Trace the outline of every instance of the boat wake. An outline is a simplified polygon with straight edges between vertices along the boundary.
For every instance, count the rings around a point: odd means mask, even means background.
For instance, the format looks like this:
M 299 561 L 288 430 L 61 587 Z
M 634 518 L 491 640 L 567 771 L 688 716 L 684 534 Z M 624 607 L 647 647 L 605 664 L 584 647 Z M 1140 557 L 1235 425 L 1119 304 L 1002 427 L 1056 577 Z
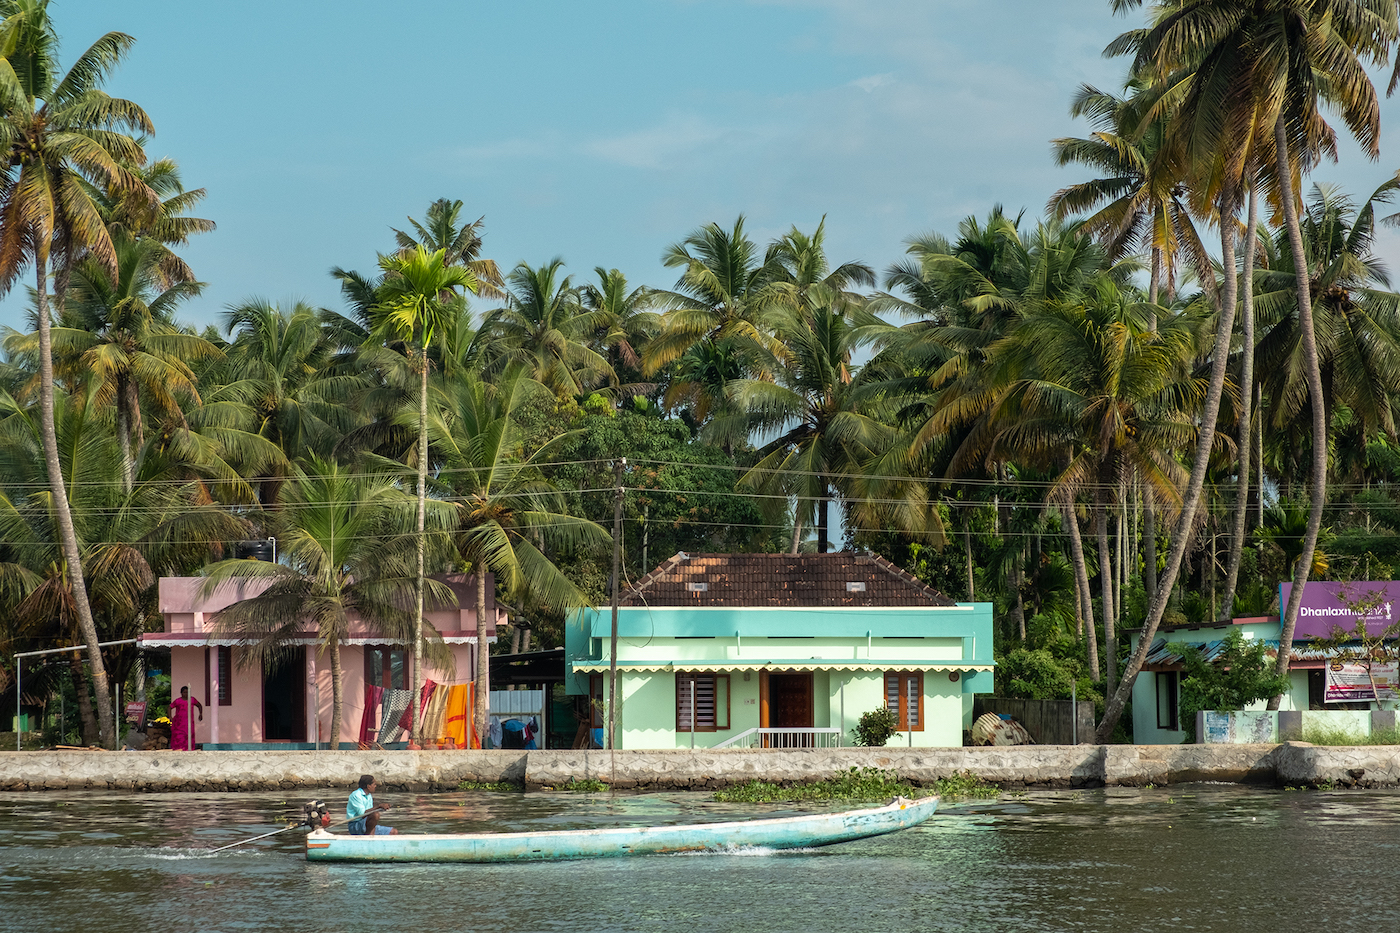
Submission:
M 731 845 L 720 848 L 681 853 L 676 854 L 684 856 L 701 856 L 767 857 L 794 854 L 810 854 L 817 851 L 817 847 L 777 848 L 765 846 L 743 845 Z

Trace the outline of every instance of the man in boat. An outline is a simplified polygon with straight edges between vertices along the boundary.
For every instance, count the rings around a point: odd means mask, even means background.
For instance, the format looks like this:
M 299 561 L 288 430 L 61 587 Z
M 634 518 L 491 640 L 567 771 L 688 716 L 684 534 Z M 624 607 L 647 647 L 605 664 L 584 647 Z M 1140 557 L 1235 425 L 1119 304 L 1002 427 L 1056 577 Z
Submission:
M 388 805 L 375 806 L 372 796 L 377 786 L 375 779 L 371 774 L 363 774 L 359 779 L 357 789 L 350 794 L 346 810 L 347 819 L 351 821 L 348 826 L 349 833 L 353 835 L 392 835 L 397 833 L 396 828 L 378 825 L 380 813 L 389 809 Z

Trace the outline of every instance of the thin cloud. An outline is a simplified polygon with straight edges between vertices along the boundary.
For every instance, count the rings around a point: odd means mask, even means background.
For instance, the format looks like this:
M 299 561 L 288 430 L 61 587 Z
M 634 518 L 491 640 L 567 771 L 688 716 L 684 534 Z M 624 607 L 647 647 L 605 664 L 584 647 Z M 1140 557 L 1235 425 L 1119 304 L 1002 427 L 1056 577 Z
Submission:
M 659 168 L 698 151 L 708 149 L 720 141 L 738 134 L 694 115 L 673 115 L 658 125 L 615 136 L 596 139 L 585 144 L 582 151 L 599 159 L 635 168 Z

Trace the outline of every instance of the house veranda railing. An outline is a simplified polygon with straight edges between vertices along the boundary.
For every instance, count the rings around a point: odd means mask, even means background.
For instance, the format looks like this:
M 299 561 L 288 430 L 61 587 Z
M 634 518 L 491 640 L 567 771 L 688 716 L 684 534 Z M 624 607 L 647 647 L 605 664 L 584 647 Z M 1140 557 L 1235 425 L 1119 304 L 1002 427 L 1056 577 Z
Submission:
M 795 748 L 832 748 L 841 747 L 842 729 L 833 728 L 751 728 L 716 745 L 712 748 L 767 748 L 772 749 Z

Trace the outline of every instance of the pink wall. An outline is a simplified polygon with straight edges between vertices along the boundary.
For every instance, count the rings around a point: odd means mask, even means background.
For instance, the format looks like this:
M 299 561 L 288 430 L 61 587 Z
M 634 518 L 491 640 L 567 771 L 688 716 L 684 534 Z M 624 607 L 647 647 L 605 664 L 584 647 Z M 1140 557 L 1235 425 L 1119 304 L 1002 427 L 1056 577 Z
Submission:
M 204 706 L 204 721 L 196 721 L 196 743 L 243 743 L 263 741 L 262 670 L 238 668 L 240 647 L 232 646 L 230 706 L 217 706 L 217 655 L 210 642 L 229 644 L 214 631 L 216 611 L 261 592 L 268 582 L 251 580 L 222 584 L 210 594 L 203 594 L 203 578 L 162 578 L 159 582 L 159 602 L 165 621 L 165 632 L 145 635 L 142 640 L 147 647 L 170 646 L 173 697 L 186 684 Z M 453 590 L 458 604 L 426 612 L 425 617 L 445 637 L 455 663 L 455 669 L 426 668 L 425 676 L 438 682 L 459 683 L 471 680 L 475 669 L 474 646 L 467 641 L 475 639 L 475 579 L 458 575 L 441 579 Z M 304 650 L 308 686 L 306 740 L 328 742 L 333 703 L 329 654 L 309 644 Z M 344 643 L 341 648 L 343 694 L 341 742 L 354 742 L 358 739 L 365 694 L 365 645 Z M 494 581 L 488 577 L 486 639 L 493 641 L 497 622 L 505 622 L 504 613 L 493 604 Z M 351 639 L 356 640 L 374 638 L 372 634 L 352 618 Z M 206 653 L 209 658 L 209 677 L 206 683 Z

